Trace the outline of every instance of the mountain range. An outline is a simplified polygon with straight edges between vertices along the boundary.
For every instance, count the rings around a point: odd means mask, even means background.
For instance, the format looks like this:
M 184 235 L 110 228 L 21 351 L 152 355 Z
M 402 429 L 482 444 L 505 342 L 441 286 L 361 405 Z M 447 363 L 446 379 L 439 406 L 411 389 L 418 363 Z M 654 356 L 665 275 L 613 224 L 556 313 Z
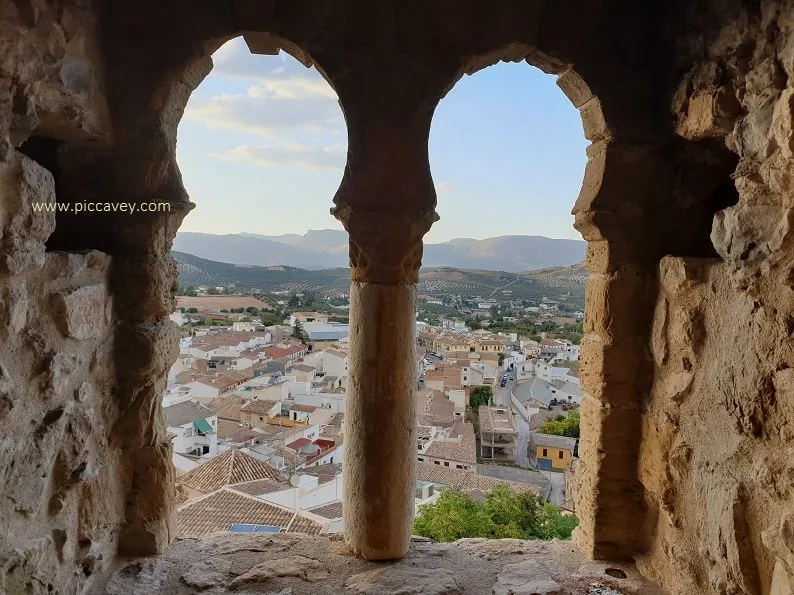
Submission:
M 587 274 L 582 263 L 569 267 L 553 267 L 520 274 L 502 271 L 465 269 L 452 267 L 422 268 L 419 274 L 418 290 L 420 294 L 437 295 L 453 294 L 466 296 L 497 297 L 539 301 L 544 297 L 561 301 L 577 308 L 584 308 L 584 288 Z M 350 269 L 346 267 L 312 270 L 277 265 L 265 266 L 232 264 L 219 262 L 172 250 L 171 254 L 177 262 L 180 286 L 233 286 L 240 290 L 283 291 L 297 292 L 314 291 L 325 294 L 347 293 L 350 285 Z
M 309 231 L 305 234 L 264 235 L 248 233 L 221 235 L 193 232 L 178 232 L 172 250 L 215 261 L 247 265 L 270 266 L 280 265 L 315 270 L 349 266 L 348 253 L 348 233 L 342 230 L 325 229 Z M 571 266 L 584 260 L 586 241 L 548 238 L 540 236 L 513 235 L 482 239 L 460 238 L 441 243 L 425 243 L 422 265 L 426 267 L 446 266 L 459 268 L 519 272 L 552 267 Z

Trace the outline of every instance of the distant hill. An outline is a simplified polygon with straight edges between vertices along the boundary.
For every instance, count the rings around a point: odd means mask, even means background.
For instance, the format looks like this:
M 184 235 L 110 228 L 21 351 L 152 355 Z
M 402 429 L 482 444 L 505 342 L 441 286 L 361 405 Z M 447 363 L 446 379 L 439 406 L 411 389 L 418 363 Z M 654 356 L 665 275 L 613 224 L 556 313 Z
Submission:
M 451 267 L 424 268 L 420 271 L 418 289 L 419 293 L 434 295 L 448 294 L 515 299 L 539 300 L 544 297 L 563 300 L 570 305 L 584 307 L 584 285 L 586 274 L 582 265 L 571 267 L 561 267 L 517 274 L 503 271 L 474 270 Z M 322 292 L 347 291 L 350 283 L 350 269 L 346 267 L 317 270 L 310 270 L 285 266 L 257 266 L 224 263 L 205 259 L 177 251 L 171 251 L 178 264 L 180 286 L 192 285 L 235 286 L 241 289 L 257 288 L 267 291 L 311 291 Z
M 231 262 L 249 265 L 282 265 L 311 270 L 348 267 L 348 234 L 342 230 L 311 230 L 305 234 L 290 234 L 271 236 L 247 233 L 220 235 L 191 232 L 178 232 L 173 246 L 173 250 L 221 262 Z M 586 245 L 585 241 L 519 235 L 521 236 L 503 236 L 481 240 L 461 238 L 435 244 L 424 244 L 423 264 L 428 267 L 446 266 L 466 269 L 503 270 L 514 273 L 550 267 L 571 266 L 584 260 Z

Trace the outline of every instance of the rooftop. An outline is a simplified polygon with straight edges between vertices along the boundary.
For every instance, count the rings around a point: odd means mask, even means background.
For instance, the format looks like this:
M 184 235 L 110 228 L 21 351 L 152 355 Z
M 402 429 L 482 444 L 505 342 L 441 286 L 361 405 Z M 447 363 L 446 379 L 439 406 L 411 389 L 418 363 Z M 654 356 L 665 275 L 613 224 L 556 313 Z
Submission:
M 239 422 L 241 420 L 240 411 L 240 407 L 245 404 L 248 400 L 236 394 L 232 394 L 214 398 L 205 405 L 217 414 L 218 418 Z
M 284 532 L 298 532 L 316 535 L 320 533 L 323 526 L 290 510 L 278 507 L 243 493 L 225 487 L 204 497 L 187 502 L 177 510 L 177 524 L 180 537 L 200 537 L 223 531 L 229 531 L 233 524 L 240 523 L 276 526 Z
M 426 481 L 462 490 L 477 490 L 488 492 L 498 485 L 506 485 L 519 492 L 526 492 L 539 493 L 539 488 L 533 485 L 505 480 L 479 474 L 470 471 L 441 466 L 426 462 L 417 462 L 417 480 Z
M 260 415 L 268 415 L 271 410 L 277 405 L 279 404 L 279 401 L 260 399 L 254 399 L 249 401 L 239 409 L 242 412 Z
M 212 492 L 228 485 L 263 479 L 280 479 L 281 475 L 275 468 L 248 455 L 236 449 L 230 449 L 194 469 L 181 478 L 180 483 L 199 492 L 206 493 Z
M 179 427 L 201 420 L 217 416 L 214 411 L 194 401 L 188 400 L 163 408 L 166 427 Z
M 479 420 L 481 432 L 496 433 L 515 433 L 515 429 L 511 418 L 506 408 L 494 407 L 484 405 L 479 407 Z
M 307 511 L 328 519 L 338 519 L 343 517 L 342 508 L 342 502 L 338 501 L 311 509 Z
M 554 435 L 544 434 L 532 432 L 530 435 L 530 445 L 545 446 L 555 448 L 565 449 L 573 451 L 575 447 L 577 439 L 576 438 Z
M 287 479 L 262 479 L 243 483 L 235 484 L 228 486 L 234 490 L 252 496 L 258 496 L 293 488 Z
M 451 428 L 447 437 L 443 438 L 433 438 L 425 451 L 425 455 L 429 457 L 469 464 L 476 464 L 476 438 L 472 424 L 465 422 L 458 422 Z

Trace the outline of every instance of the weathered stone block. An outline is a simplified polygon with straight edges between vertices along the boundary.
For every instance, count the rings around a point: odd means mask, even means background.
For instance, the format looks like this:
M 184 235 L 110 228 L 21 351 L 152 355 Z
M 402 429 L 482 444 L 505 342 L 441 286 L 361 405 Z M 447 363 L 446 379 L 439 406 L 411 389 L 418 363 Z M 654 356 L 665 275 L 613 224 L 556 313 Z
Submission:
M 107 321 L 107 309 L 108 299 L 105 285 L 96 284 L 78 289 L 69 293 L 63 293 L 56 296 L 56 304 L 59 312 L 62 316 L 60 323 L 65 336 L 81 340 L 98 337 L 104 332 Z

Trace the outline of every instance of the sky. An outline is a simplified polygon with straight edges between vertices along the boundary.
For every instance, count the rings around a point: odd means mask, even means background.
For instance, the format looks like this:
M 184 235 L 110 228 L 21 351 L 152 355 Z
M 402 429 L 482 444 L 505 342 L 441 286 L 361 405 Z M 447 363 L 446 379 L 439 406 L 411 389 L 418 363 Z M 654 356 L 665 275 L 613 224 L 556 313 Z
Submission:
M 213 57 L 214 67 L 190 98 L 178 130 L 177 158 L 184 184 L 196 207 L 185 219 L 181 230 L 221 234 L 246 232 L 266 234 L 304 233 L 310 229 L 343 229 L 329 212 L 344 169 L 346 150 L 346 125 L 334 91 L 314 68 L 308 69 L 288 55 L 270 56 L 251 55 L 241 37 L 224 44 Z M 503 235 L 539 235 L 555 238 L 582 239 L 573 228 L 570 213 L 581 186 L 586 159 L 581 117 L 557 86 L 554 78 L 522 62 L 498 64 L 461 79 L 436 108 L 429 141 L 430 166 L 438 197 L 439 220 L 425 237 L 425 242 L 442 242 L 461 237 L 480 239 Z

